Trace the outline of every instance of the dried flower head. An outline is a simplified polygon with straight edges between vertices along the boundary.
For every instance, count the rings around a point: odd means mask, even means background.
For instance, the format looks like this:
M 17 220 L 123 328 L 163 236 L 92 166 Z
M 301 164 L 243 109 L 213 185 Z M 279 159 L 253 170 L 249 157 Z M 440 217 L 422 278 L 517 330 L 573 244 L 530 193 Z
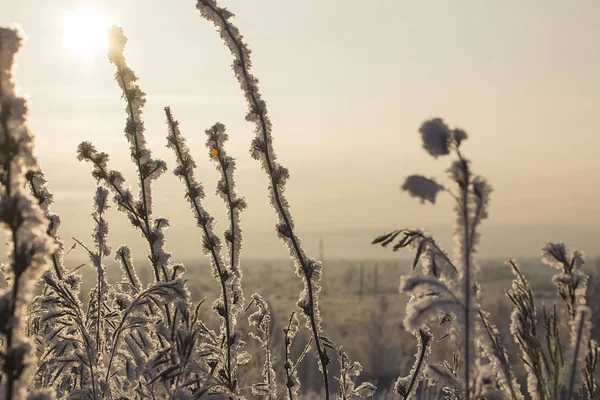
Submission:
M 436 158 L 441 155 L 446 155 L 450 153 L 449 142 L 451 138 L 451 132 L 449 127 L 445 124 L 441 118 L 434 118 L 423 123 L 419 129 L 423 143 L 423 148 L 431 155 Z

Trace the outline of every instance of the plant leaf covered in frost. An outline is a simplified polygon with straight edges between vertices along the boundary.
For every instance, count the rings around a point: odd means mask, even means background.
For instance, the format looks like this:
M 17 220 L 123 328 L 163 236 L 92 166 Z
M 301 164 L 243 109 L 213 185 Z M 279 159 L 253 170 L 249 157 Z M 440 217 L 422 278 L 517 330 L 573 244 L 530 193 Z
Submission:
M 161 314 L 156 312 L 157 306 L 186 300 L 188 295 L 183 282 L 175 277 L 168 282 L 158 282 L 143 290 L 138 279 L 135 285 L 135 271 L 124 271 L 124 281 L 129 290 L 121 290 L 122 285 L 109 285 L 106 280 L 103 257 L 109 254 L 107 240 L 108 228 L 103 216 L 108 206 L 106 189 L 99 187 L 95 197 L 95 210 L 93 216 L 96 223 L 93 236 L 96 246 L 94 251 L 82 244 L 88 251 L 92 265 L 97 271 L 97 284 L 90 294 L 87 308 L 83 306 L 66 278 L 64 283 L 49 273 L 45 274 L 47 293 L 38 300 L 40 306 L 49 310 L 43 314 L 42 323 L 47 343 L 42 363 L 38 370 L 39 384 L 45 386 L 54 382 L 58 396 L 73 398 L 91 398 L 110 397 L 116 393 L 129 396 L 135 391 L 149 393 L 157 392 L 150 379 L 157 371 L 146 364 L 150 355 L 160 347 L 151 335 L 151 327 L 160 322 Z M 129 268 L 133 269 L 127 247 L 122 247 L 119 251 Z
M 424 274 L 451 280 L 456 276 L 457 269 L 453 262 L 450 258 L 437 242 L 428 234 L 422 230 L 418 229 L 401 229 L 387 234 L 381 235 L 373 240 L 371 244 L 380 244 L 385 247 L 394 242 L 393 251 L 397 251 L 402 248 L 406 248 L 415 251 L 415 256 L 412 266 L 414 271 L 420 263 Z M 400 236 L 400 240 L 396 240 Z
M 426 378 L 427 363 L 431 352 L 431 343 L 433 339 L 433 336 L 427 327 L 413 331 L 413 333 L 417 340 L 417 352 L 415 355 L 415 361 L 408 375 L 404 377 L 399 377 L 394 384 L 394 392 L 400 395 L 404 399 L 410 399 L 415 393 L 420 382 Z

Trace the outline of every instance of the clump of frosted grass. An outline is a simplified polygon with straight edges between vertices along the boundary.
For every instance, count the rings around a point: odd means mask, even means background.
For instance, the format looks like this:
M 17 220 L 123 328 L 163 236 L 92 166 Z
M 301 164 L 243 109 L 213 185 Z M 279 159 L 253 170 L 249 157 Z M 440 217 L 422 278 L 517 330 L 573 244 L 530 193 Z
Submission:
M 525 277 L 521 272 L 514 260 L 509 260 L 508 263 L 512 269 L 515 276 L 511 288 L 506 292 L 509 298 L 515 307 L 511 315 L 511 332 L 515 341 L 519 345 L 521 353 L 520 356 L 524 361 L 524 365 L 527 372 L 527 388 L 529 393 L 535 398 L 548 398 L 550 394 L 557 395 L 557 381 L 552 385 L 552 379 L 546 379 L 547 372 L 544 363 L 543 354 L 539 351 L 542 347 L 538 333 L 537 321 L 538 319 L 532 290 L 528 282 Z
M 60 397 L 97 399 L 116 395 L 129 396 L 133 393 L 159 393 L 161 389 L 152 383 L 152 377 L 158 373 L 148 362 L 149 357 L 160 347 L 153 336 L 151 327 L 161 323 L 157 305 L 186 300 L 188 295 L 182 280 L 176 277 L 168 282 L 156 282 L 144 290 L 133 268 L 128 248 L 123 245 L 117 252 L 117 258 L 122 260 L 129 267 L 123 269 L 123 284 L 111 285 L 106 278 L 106 270 L 103 259 L 111 253 L 108 243 L 108 224 L 104 217 L 108 204 L 108 190 L 98 186 L 94 199 L 95 210 L 92 216 L 95 222 L 93 234 L 94 247 L 90 248 L 82 241 L 75 239 L 88 253 L 91 265 L 97 273 L 96 285 L 91 292 L 86 307 L 79 301 L 79 283 L 81 279 L 77 272 L 70 272 L 61 280 L 49 272 L 43 277 L 46 287 L 43 294 L 36 299 L 37 306 L 42 311 L 38 334 L 43 336 L 46 342 L 36 376 L 36 385 L 42 388 L 53 387 Z
M 95 197 L 93 245 L 89 247 L 83 240 L 73 239 L 87 251 L 96 276 L 96 283 L 85 306 L 80 299 L 81 277 L 76 269 L 70 270 L 64 266 L 64 245 L 58 234 L 60 218 L 50 212 L 52 197 L 43 174 L 37 167 L 27 135 L 14 142 L 5 141 L 8 158 L 2 175 L 7 191 L 22 192 L 26 181 L 34 201 L 29 200 L 31 224 L 41 226 L 35 240 L 23 241 L 29 245 L 41 245 L 29 254 L 51 255 L 53 269 L 44 275 L 44 290 L 32 307 L 31 330 L 39 338 L 41 361 L 35 374 L 34 388 L 39 389 L 38 398 L 52 392 L 62 398 L 166 397 L 189 398 L 219 393 L 231 398 L 245 398 L 236 377 L 238 367 L 251 358 L 243 349 L 243 333 L 236 328 L 238 315 L 243 311 L 244 299 L 241 284 L 240 252 L 242 243 L 240 213 L 246 206 L 244 199 L 237 195 L 234 178 L 235 160 L 226 154 L 225 143 L 229 136 L 219 122 L 206 131 L 208 153 L 221 175 L 216 189 L 228 209 L 229 225 L 224 234 L 225 246 L 213 231 L 213 218 L 202 208 L 203 188 L 193 177 L 194 163 L 169 108 L 165 108 L 169 129 L 168 142 L 179 160 L 175 173 L 186 183 L 186 194 L 203 235 L 203 247 L 213 265 L 213 274 L 221 286 L 221 296 L 212 307 L 222 319 L 221 332 L 217 335 L 199 320 L 200 303 L 195 306 L 191 304 L 183 276 L 185 269 L 181 264 L 170 264 L 170 254 L 166 252 L 164 230 L 168 225 L 167 219 L 154 217 L 152 211 L 152 182 L 166 170 L 165 162 L 153 158 L 144 136 L 143 108 L 147 98 L 137 83 L 138 77 L 125 61 L 124 51 L 127 40 L 120 27 L 110 29 L 108 58 L 116 68 L 115 79 L 121 90 L 127 116 L 125 134 L 137 173 L 138 198 L 126 185 L 122 172 L 109 169 L 109 155 L 96 149 L 91 142 L 81 142 L 77 152 L 78 159 L 92 164 L 92 175 L 99 183 Z M 248 119 L 257 125 L 257 135 L 252 144 L 252 155 L 261 162 L 270 179 L 270 197 L 280 219 L 276 232 L 289 248 L 305 286 L 298 302 L 313 336 L 296 362 L 291 361 L 290 347 L 299 325 L 294 313 L 285 332 L 285 384 L 290 400 L 297 396 L 300 385 L 295 369 L 314 343 L 323 377 L 325 398 L 330 396 L 328 365 L 330 361 L 326 348 L 336 349 L 333 342 L 322 334 L 317 294 L 320 290 L 321 263 L 307 256 L 301 246 L 283 193 L 289 172 L 277 162 L 272 146 L 271 127 L 254 78 L 250 73 L 249 51 L 230 20 L 232 14 L 210 2 L 199 2 L 198 7 L 205 16 L 213 16 L 236 59 L 235 69 L 250 106 Z M 145 287 L 138 277 L 128 245 L 120 245 L 113 256 L 121 267 L 122 279 L 116 283 L 108 282 L 104 259 L 112 253 L 108 240 L 108 223 L 105 218 L 110 192 L 117 207 L 148 243 L 150 264 L 154 272 L 155 282 Z M 270 342 L 269 310 L 256 294 L 252 302 L 258 309 L 248 320 L 256 329 L 254 336 L 267 355 L 261 380 L 252 385 L 255 391 L 279 398 Z M 349 362 L 344 354 L 340 387 L 344 398 L 371 395 L 374 389 L 370 384 L 353 385 L 360 368 L 358 364 Z M 9 105 L 2 97 L 3 130 L 7 133 L 14 115 L 25 116 L 24 102 L 15 101 Z M 17 368 L 25 362 L 26 347 L 19 347 L 10 362 Z M 0 88 L 14 89 L 9 75 Z M 10 378 L 6 390 L 13 389 Z M 21 394 L 28 385 L 20 385 Z
M 171 255 L 165 251 L 164 229 L 169 225 L 165 218 L 152 218 L 152 191 L 151 182 L 159 177 L 167 168 L 163 161 L 153 159 L 145 141 L 142 111 L 145 101 L 145 93 L 138 87 L 136 75 L 126 63 L 123 51 L 127 41 L 121 28 L 113 27 L 110 32 L 109 59 L 117 69 L 115 78 L 125 98 L 127 119 L 125 133 L 138 176 L 139 197 L 135 200 L 121 173 L 108 168 L 108 154 L 97 151 L 91 143 L 83 142 L 78 149 L 78 158 L 92 163 L 93 167 L 92 175 L 101 183 L 112 191 L 118 208 L 127 216 L 134 228 L 139 230 L 149 246 L 149 256 L 156 282 L 145 290 L 141 284 L 132 261 L 131 250 L 125 245 L 119 247 L 115 256 L 123 271 L 122 291 L 114 294 L 108 302 L 119 311 L 110 315 L 120 316 L 120 322 L 114 322 L 111 326 L 108 353 L 101 361 L 104 376 L 100 384 L 102 394 L 123 393 L 119 388 L 124 367 L 129 381 L 124 391 L 152 396 L 155 393 L 195 393 L 199 391 L 218 389 L 218 377 L 223 378 L 220 370 L 217 377 L 212 376 L 213 369 L 208 361 L 212 355 L 220 353 L 218 342 L 214 335 L 198 318 L 198 306 L 194 307 L 189 300 L 189 294 L 181 277 L 185 270 L 181 264 L 170 265 Z M 228 347 L 242 344 L 239 334 L 229 334 L 225 336 Z M 232 304 L 243 301 L 240 294 L 233 289 Z M 236 388 L 230 373 L 227 378 L 228 388 Z M 194 385 L 187 384 L 192 379 L 196 380 Z M 136 336 L 131 334 L 131 329 L 136 330 Z

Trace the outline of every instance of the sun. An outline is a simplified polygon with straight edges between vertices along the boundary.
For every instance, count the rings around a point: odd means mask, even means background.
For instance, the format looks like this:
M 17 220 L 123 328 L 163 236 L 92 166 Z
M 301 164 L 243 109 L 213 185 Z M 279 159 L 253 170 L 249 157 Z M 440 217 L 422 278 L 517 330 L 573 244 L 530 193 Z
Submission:
M 109 20 L 101 10 L 91 7 L 82 7 L 71 11 L 65 15 L 63 21 L 64 43 L 65 47 L 71 52 L 80 56 L 84 59 L 90 59 L 94 56 L 105 53 L 108 47 L 107 34 L 110 25 Z

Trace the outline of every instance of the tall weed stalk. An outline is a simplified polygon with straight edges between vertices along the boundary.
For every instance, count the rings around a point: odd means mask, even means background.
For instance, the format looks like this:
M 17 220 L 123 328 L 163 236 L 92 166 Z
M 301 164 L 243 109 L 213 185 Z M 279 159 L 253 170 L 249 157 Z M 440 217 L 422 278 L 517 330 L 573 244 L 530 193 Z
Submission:
M 266 104 L 261 95 L 258 86 L 258 80 L 251 72 L 250 51 L 237 27 L 231 21 L 234 15 L 228 9 L 220 7 L 215 0 L 199 0 L 196 5 L 202 17 L 214 24 L 222 39 L 234 58 L 232 69 L 246 99 L 248 107 L 247 120 L 255 125 L 255 137 L 251 146 L 251 156 L 260 162 L 269 179 L 269 189 L 271 204 L 275 210 L 279 219 L 276 229 L 278 235 L 289 249 L 290 255 L 297 265 L 296 271 L 304 284 L 304 289 L 300 295 L 298 305 L 307 320 L 307 326 L 312 332 L 323 378 L 325 398 L 329 400 L 330 394 L 328 366 L 331 361 L 326 348 L 335 349 L 331 340 L 324 336 L 321 327 L 321 319 L 318 304 L 319 283 L 322 272 L 322 263 L 308 256 L 302 247 L 300 238 L 298 237 L 285 194 L 285 184 L 289 176 L 289 171 L 278 162 L 273 148 L 272 125 L 268 116 Z
M 468 136 L 462 129 L 451 129 L 439 117 L 426 121 L 419 130 L 425 150 L 434 158 L 453 154 L 456 158 L 448 170 L 452 186 L 442 185 L 434 179 L 419 175 L 408 176 L 401 189 L 424 202 L 435 203 L 438 193 L 447 193 L 455 201 L 455 256 L 451 259 L 430 235 L 420 230 L 410 229 L 396 230 L 375 238 L 372 243 L 385 247 L 393 243 L 393 251 L 407 247 L 416 251 L 412 267 L 414 271 L 420 263 L 425 273 L 402 278 L 400 290 L 411 295 L 403 325 L 410 331 L 421 332 L 429 326 L 449 326 L 441 338 L 452 338 L 457 348 L 454 359 L 439 365 L 428 365 L 426 375 L 423 353 L 424 344 L 432 341 L 418 334 L 419 348 L 415 365 L 409 375 L 396 381 L 395 391 L 405 398 L 410 397 L 416 383 L 429 375 L 442 382 L 447 398 L 455 399 L 504 398 L 519 400 L 526 398 L 517 382 L 507 351 L 498 331 L 479 304 L 479 285 L 476 280 L 477 265 L 475 257 L 479 236 L 478 229 L 483 219 L 487 218 L 491 188 L 484 178 L 473 174 L 469 160 L 462 154 L 461 145 Z M 569 250 L 563 243 L 547 243 L 542 250 L 542 260 L 560 271 L 552 280 L 567 311 L 569 328 L 564 333 L 570 337 L 568 351 L 564 355 L 556 305 L 550 313 L 544 310 L 545 332 L 543 336 L 539 331 L 534 295 L 528 282 L 513 259 L 508 262 L 515 276 L 512 287 L 506 293 L 515 307 L 512 315 L 511 332 L 521 351 L 520 358 L 527 373 L 527 395 L 534 399 L 582 399 L 595 397 L 596 384 L 594 376 L 598 357 L 598 345 L 590 337 L 590 312 L 585 300 L 587 276 L 582 270 L 584 259 L 582 252 Z
M 0 332 L 2 340 L 0 359 L 2 369 L 0 395 L 7 399 L 21 399 L 25 397 L 33 377 L 35 359 L 31 343 L 26 334 L 26 327 L 28 305 L 33 299 L 35 292 L 34 286 L 43 272 L 49 265 L 50 255 L 54 249 L 54 245 L 46 233 L 48 226 L 48 220 L 38 202 L 26 189 L 27 171 L 38 171 L 37 159 L 34 153 L 34 137 L 28 126 L 28 105 L 26 100 L 17 93 L 17 86 L 14 76 L 15 57 L 22 45 L 23 35 L 19 27 L 0 27 L 0 226 L 7 239 L 7 253 L 8 265 L 3 265 L 2 272 L 7 283 L 0 293 Z

